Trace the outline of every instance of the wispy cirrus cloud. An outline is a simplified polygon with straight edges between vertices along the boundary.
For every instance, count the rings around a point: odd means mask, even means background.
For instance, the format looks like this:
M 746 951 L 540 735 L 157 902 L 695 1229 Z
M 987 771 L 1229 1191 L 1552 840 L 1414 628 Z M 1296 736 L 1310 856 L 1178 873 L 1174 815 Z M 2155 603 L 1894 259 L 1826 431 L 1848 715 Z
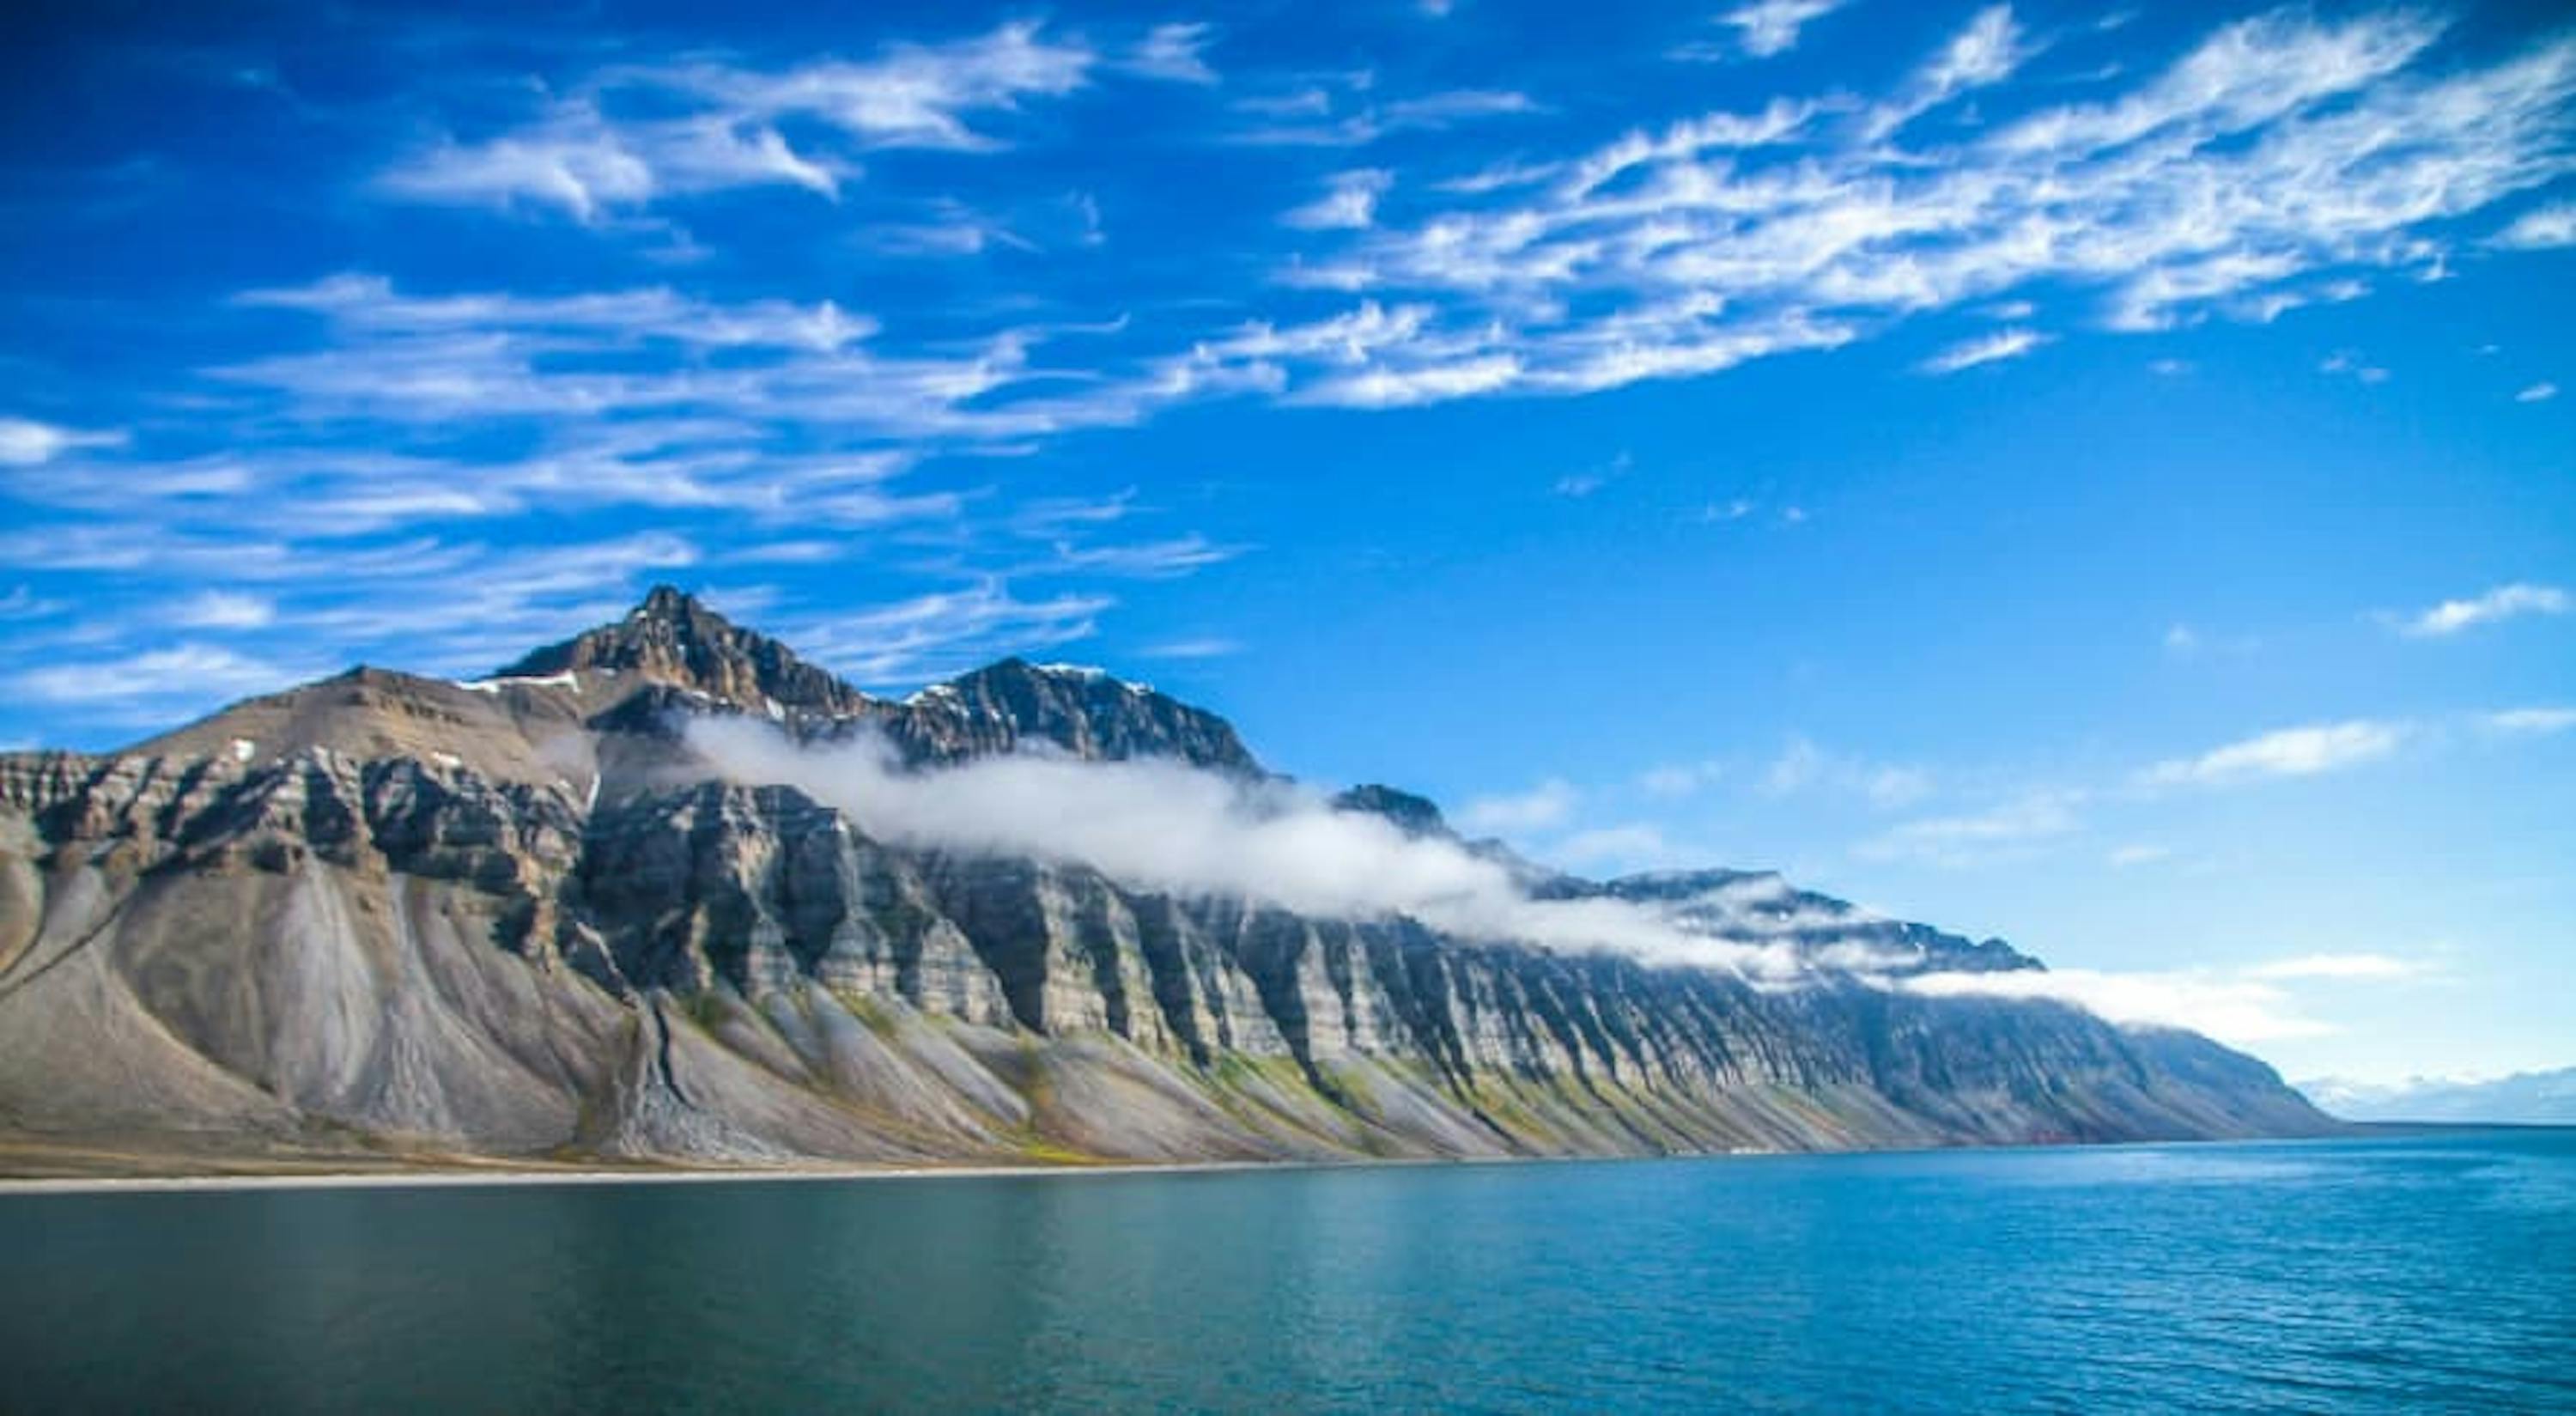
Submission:
M 73 450 L 121 446 L 127 440 L 124 432 L 76 429 L 21 417 L 0 417 L 0 466 L 21 467 L 41 466 Z
M 1917 117 L 1950 102 L 1963 93 L 2003 82 L 2040 48 L 2022 29 L 2008 5 L 1993 5 L 1976 13 L 1967 26 L 1923 64 L 1896 95 L 1869 110 L 1863 129 L 1869 141 L 1883 140 Z
M 40 665 L 9 674 L 4 681 L 10 692 L 47 704 L 95 710 L 107 708 L 121 719 L 138 712 L 149 712 L 175 701 L 212 701 L 280 688 L 313 672 L 313 666 L 294 667 L 259 659 L 219 645 L 187 642 L 111 658 Z
M 189 629 L 253 629 L 266 626 L 276 620 L 277 608 L 273 599 L 265 595 L 215 589 L 189 596 L 174 607 L 169 618 L 172 624 Z
M 2408 724 L 2386 720 L 2359 719 L 2274 730 L 2218 747 L 2195 756 L 2167 759 L 2141 772 L 2139 782 L 2149 787 L 2230 786 L 2268 779 L 2318 776 L 2379 760 L 2394 754 L 2414 729 Z
M 1752 0 L 1718 16 L 1716 22 L 1734 31 L 1737 43 L 1744 54 L 1757 58 L 1772 57 L 1795 48 L 1804 27 L 1842 7 L 1846 0 Z
M 1144 76 L 1174 82 L 1202 85 L 1218 85 L 1220 77 L 1203 56 L 1218 35 L 1212 24 L 1192 22 L 1174 22 L 1155 25 L 1123 60 L 1122 67 Z
M 2561 35 L 2485 64 L 2426 64 L 2446 26 L 2419 10 L 2367 11 L 2334 19 L 2289 9 L 2225 25 L 2118 98 L 2025 108 L 2003 123 L 1906 141 L 1914 121 L 1973 89 L 2006 84 L 2034 45 L 2005 7 L 1989 7 L 1883 99 L 1785 98 L 1754 113 L 1716 113 L 1551 161 L 1528 159 L 1406 189 L 1334 249 L 1301 252 L 1281 270 L 1286 283 L 1436 306 L 1412 337 L 1310 383 L 1291 370 L 1291 398 L 1386 407 L 1506 393 L 1582 393 L 1643 380 L 1704 375 L 1754 359 L 1863 341 L 1903 321 L 1990 302 L 2047 282 L 2096 292 L 2091 322 L 2114 331 L 2163 330 L 2215 317 L 2262 321 L 2298 304 L 2357 297 L 2374 270 L 2438 276 L 2451 239 L 2443 225 L 2565 175 L 2576 40 Z M 2053 332 L 2029 328 L 1961 346 L 1960 357 L 2018 354 Z
M 1953 345 L 1927 359 L 1919 366 L 1922 372 L 1936 375 L 1951 374 L 1982 365 L 2021 358 L 2047 341 L 2048 337 L 2028 328 L 2011 328 Z
M 775 631 L 808 655 L 865 685 L 912 682 L 953 675 L 1007 654 L 1047 649 L 1089 638 L 1097 632 L 1100 617 L 1117 603 L 1113 596 L 1087 590 L 1026 597 L 1000 576 L 983 576 L 966 583 L 851 612 L 826 615 L 790 614 Z
M 1086 42 L 1048 36 L 1038 24 L 1016 21 L 974 38 L 936 45 L 894 44 L 867 60 L 826 59 L 767 69 L 709 60 L 610 67 L 588 75 L 569 94 L 541 99 L 538 112 L 485 137 L 445 136 L 402 157 L 376 178 L 376 191 L 414 202 L 554 208 L 582 221 L 671 199 L 757 186 L 792 186 L 830 199 L 861 174 L 860 153 L 889 148 L 984 152 L 1004 143 L 980 123 L 1013 114 L 1028 100 L 1061 97 L 1087 84 L 1103 56 Z M 1139 75 L 1198 83 L 1214 80 L 1197 56 L 1208 35 L 1200 26 L 1168 25 L 1149 32 L 1121 67 Z M 791 126 L 829 139 L 791 142 Z
M 1906 822 L 1855 846 L 1853 854 L 1866 860 L 1907 860 L 1953 868 L 1980 866 L 2019 857 L 2038 845 L 2079 832 L 2083 826 L 2077 810 L 2083 799 L 2079 792 L 2043 791 L 2026 794 L 1974 812 L 1931 817 Z
M 2492 238 L 2492 244 L 2507 248 L 2532 250 L 2557 248 L 2576 245 L 2576 203 L 2561 202 L 2540 206 L 2522 214 Z
M 2085 1009 L 2112 1022 L 2130 1026 L 2190 1029 L 2235 1046 L 2246 1047 L 2332 1034 L 2337 1026 L 2315 1015 L 2313 1001 L 2293 989 L 2385 983 L 2417 976 L 2422 971 L 2408 961 L 2372 954 L 2306 956 L 2235 968 L 2124 971 L 2074 968 L 1982 974 L 1944 973 L 1889 980 L 1884 986 L 1902 992 L 1935 997 L 1993 997 L 2052 1000 Z
M 1517 89 L 1465 88 L 1435 90 L 1410 97 L 1383 99 L 1376 96 L 1376 74 L 1362 69 L 1278 92 L 1249 94 L 1235 99 L 1231 107 L 1251 121 L 1222 135 L 1222 141 L 1245 146 L 1285 148 L 1345 148 L 1366 146 L 1397 134 L 1438 132 L 1477 122 L 1537 113 L 1543 105 Z
M 1778 798 L 1817 790 L 1859 798 L 1878 809 L 1893 809 L 1908 806 L 1933 792 L 1933 775 L 1922 767 L 1881 761 L 1826 749 L 1805 736 L 1794 736 L 1762 770 L 1757 783 L 1762 792 Z
M 2564 615 L 2576 608 L 2576 600 L 2562 587 L 2526 582 L 2514 582 L 2494 587 L 2471 598 L 2448 600 L 2417 613 L 2392 618 L 2392 622 L 2403 635 L 2420 638 L 2448 637 L 2478 626 L 2519 617 Z
M 1326 193 L 1314 201 L 1292 209 L 1280 218 L 1284 225 L 1311 230 L 1364 229 L 1373 224 L 1376 201 L 1393 185 L 1393 174 L 1383 169 L 1362 169 L 1336 173 L 1329 179 Z
M 2494 711 L 2483 715 L 2483 724 L 2491 730 L 2514 735 L 2543 736 L 2576 728 L 2576 706 L 2553 706 L 2528 707 Z
M 1222 658 L 1242 653 L 1246 647 L 1241 640 L 1223 636 L 1205 636 L 1193 638 L 1169 640 L 1147 644 L 1135 652 L 1146 659 L 1183 661 Z

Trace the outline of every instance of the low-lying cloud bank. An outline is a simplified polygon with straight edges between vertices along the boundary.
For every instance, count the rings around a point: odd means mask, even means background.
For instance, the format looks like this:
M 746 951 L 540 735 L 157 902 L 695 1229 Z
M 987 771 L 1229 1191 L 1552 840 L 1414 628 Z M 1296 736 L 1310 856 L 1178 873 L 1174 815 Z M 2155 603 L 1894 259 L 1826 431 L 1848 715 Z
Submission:
M 1161 759 L 1097 762 L 1030 753 L 979 758 L 953 766 L 907 770 L 884 741 L 869 736 L 821 747 L 798 746 L 769 724 L 705 718 L 688 725 L 688 742 L 729 777 L 751 783 L 789 784 L 846 814 L 871 837 L 909 846 L 1033 857 L 1082 865 L 1134 887 L 1187 895 L 1244 896 L 1302 913 L 1348 919 L 1406 916 L 1445 933 L 1577 951 L 1614 951 L 1651 963 L 1714 967 L 1758 980 L 1789 981 L 1806 969 L 1786 945 L 1721 939 L 1680 927 L 1658 912 L 1620 900 L 1539 900 L 1522 890 L 1505 867 L 1446 840 L 1409 836 L 1381 816 L 1337 809 L 1311 790 L 1278 783 L 1253 784 Z
M 1736 907 L 1777 901 L 1789 888 L 1774 876 L 1749 877 L 1703 901 L 1697 921 L 1624 899 L 1534 899 L 1502 864 L 1445 839 L 1410 836 L 1379 815 L 1338 809 L 1313 790 L 1281 782 L 1252 783 L 1167 760 L 1089 761 L 1031 751 L 924 769 L 906 768 L 888 742 L 870 735 L 822 746 L 798 745 L 772 724 L 748 719 L 694 719 L 687 726 L 689 744 L 731 780 L 792 786 L 847 815 L 868 836 L 904 846 L 1044 859 L 1088 867 L 1131 887 L 1183 895 L 1246 897 L 1312 916 L 1359 920 L 1405 917 L 1458 938 L 1515 942 L 1571 952 L 1616 952 L 1649 964 L 1716 968 L 1769 988 L 1839 979 L 1921 997 L 2050 1000 L 2081 1008 L 2117 1025 L 2185 1027 L 2240 1046 L 2316 1035 L 2332 1029 L 2302 1013 L 2284 985 L 2295 981 L 2383 979 L 2411 974 L 2414 966 L 2378 955 L 2313 955 L 2238 969 L 2121 973 L 2080 969 L 1914 973 L 1865 941 L 1816 936 L 1871 916 L 1799 912 L 1779 918 Z M 1713 900 L 1727 918 L 1705 917 Z
M 2441 978 L 2441 970 L 2422 961 L 2369 952 L 2307 954 L 2230 967 L 2128 972 L 2069 969 L 2041 972 L 1941 973 L 1880 980 L 1898 991 L 1937 997 L 2000 997 L 2064 1002 L 2123 1026 L 2186 1028 L 2239 1047 L 2332 1034 L 2337 1028 L 2304 1012 L 2292 987 L 2368 985 Z
M 2113 1023 L 2133 1027 L 2180 1027 L 2238 1046 L 2317 1036 L 2333 1031 L 2330 1026 L 2301 1014 L 2281 986 L 2255 974 L 2194 971 L 2122 973 L 2069 968 L 2065 970 L 1927 974 L 1886 981 L 1896 991 L 1931 997 L 1975 997 L 2054 1001 L 2079 1007 Z

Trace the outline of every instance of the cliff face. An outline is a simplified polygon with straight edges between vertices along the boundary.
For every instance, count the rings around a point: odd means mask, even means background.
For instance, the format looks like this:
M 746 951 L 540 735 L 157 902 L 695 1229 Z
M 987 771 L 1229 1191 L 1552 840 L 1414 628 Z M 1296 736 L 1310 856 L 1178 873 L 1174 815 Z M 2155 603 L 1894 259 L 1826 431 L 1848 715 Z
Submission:
M 1167 756 L 1250 778 L 1261 770 L 1223 720 L 1097 673 L 1003 663 L 899 703 L 870 698 L 680 596 L 659 592 L 626 621 L 530 657 L 501 678 L 463 685 L 366 670 L 244 705 L 123 754 L 0 756 L 0 1130 L 10 1148 L 205 1163 L 388 1152 L 715 1161 L 1543 1155 L 2293 1134 L 2329 1125 L 2260 1063 L 2187 1033 L 2125 1031 L 2058 1004 L 1916 997 L 1841 975 L 1778 991 L 1727 974 L 1440 936 L 1411 921 L 1310 919 L 1248 901 L 1141 892 L 1078 866 L 895 846 L 792 788 L 711 781 L 670 727 L 686 712 L 757 713 L 810 740 L 875 728 L 917 761 L 1046 745 L 1084 757 Z M 1534 889 L 1641 901 L 1706 932 L 1869 949 L 1881 970 L 2037 967 L 2007 946 L 1869 918 L 1768 876 L 1709 872 L 1596 883 L 1548 875 Z M 1446 832 L 1429 802 L 1375 787 L 1342 798 L 1414 832 Z

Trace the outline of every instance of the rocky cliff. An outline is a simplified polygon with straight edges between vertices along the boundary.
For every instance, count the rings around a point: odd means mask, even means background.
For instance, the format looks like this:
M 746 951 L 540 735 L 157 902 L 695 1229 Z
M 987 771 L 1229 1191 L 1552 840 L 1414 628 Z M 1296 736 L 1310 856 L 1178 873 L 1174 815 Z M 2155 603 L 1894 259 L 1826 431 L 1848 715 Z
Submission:
M 482 1156 L 675 1162 L 1133 1160 L 1601 1154 L 2299 1134 L 2330 1125 L 2257 1061 L 2185 1032 L 2123 1030 L 2056 1003 L 1919 996 L 1883 986 L 1888 971 L 2037 968 L 2006 945 L 1874 918 L 1766 875 L 1716 871 L 1589 882 L 1515 863 L 1537 895 L 1624 900 L 1712 938 L 1756 937 L 1809 951 L 1819 971 L 1788 989 L 1713 970 L 1441 934 L 1409 918 L 1309 918 L 1251 900 L 1146 891 L 1077 865 L 880 841 L 792 785 L 725 781 L 696 759 L 680 726 L 696 715 L 753 716 L 807 743 L 875 733 L 916 765 L 1037 747 L 1086 759 L 1171 758 L 1251 781 L 1265 774 L 1223 719 L 1102 673 L 1006 661 L 898 702 L 871 697 L 676 592 L 659 589 L 629 616 L 468 684 L 366 669 L 259 700 L 117 754 L 19 753 L 0 758 L 0 1162 L 192 1165 Z M 1378 786 L 1339 799 L 1414 834 L 1448 832 L 1431 802 Z M 1874 976 L 1835 972 L 1833 950 L 1867 951 Z

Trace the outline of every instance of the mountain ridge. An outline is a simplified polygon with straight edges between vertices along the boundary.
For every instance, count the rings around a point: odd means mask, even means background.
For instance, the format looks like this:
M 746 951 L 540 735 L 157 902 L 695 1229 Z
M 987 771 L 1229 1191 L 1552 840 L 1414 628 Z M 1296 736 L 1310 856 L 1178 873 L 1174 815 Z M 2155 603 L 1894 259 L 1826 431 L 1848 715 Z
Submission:
M 628 615 L 463 683 L 366 668 L 237 704 L 121 753 L 0 755 L 0 1150 L 117 1154 L 134 1164 L 253 1163 L 284 1153 L 594 1157 L 672 1163 L 1601 1154 L 2303 1133 L 2331 1125 L 2260 1063 L 2188 1034 L 2118 1029 L 2060 1003 L 1918 997 L 1827 972 L 1802 988 L 1770 992 L 1723 973 L 1439 934 L 1411 918 L 1311 918 L 1251 899 L 1176 895 L 1124 884 L 1077 864 L 881 841 L 796 787 L 727 781 L 694 756 L 683 727 L 709 715 L 755 718 L 810 746 L 875 734 L 915 772 L 1036 748 L 1080 761 L 1174 760 L 1238 781 L 1270 779 L 1224 718 L 1105 674 L 1001 661 L 900 701 L 873 697 L 666 586 Z M 1719 871 L 1592 882 L 1551 872 L 1537 883 L 1566 898 L 1624 901 L 1711 937 L 1757 938 L 1817 958 L 1850 947 L 1888 971 L 2040 967 L 2008 946 L 1871 916 L 1763 873 Z M 1411 832 L 1448 832 L 1434 803 L 1384 786 L 1340 798 Z

